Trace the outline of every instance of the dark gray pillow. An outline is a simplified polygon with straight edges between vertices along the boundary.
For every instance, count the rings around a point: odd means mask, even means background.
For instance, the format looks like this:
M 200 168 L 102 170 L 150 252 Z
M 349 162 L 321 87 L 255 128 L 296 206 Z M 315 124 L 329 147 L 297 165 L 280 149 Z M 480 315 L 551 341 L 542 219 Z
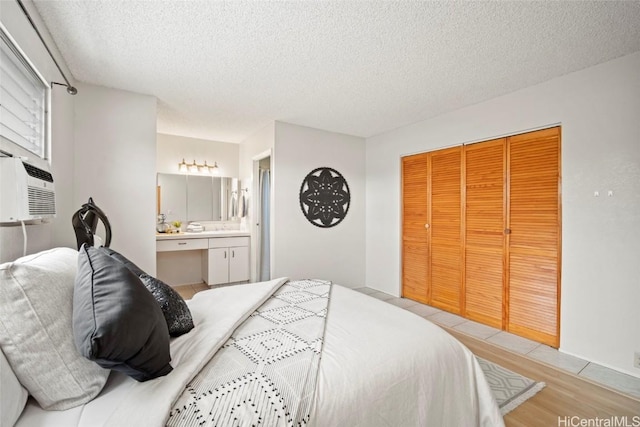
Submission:
M 145 272 L 132 262 L 121 254 L 110 248 L 104 247 L 99 247 L 98 250 L 103 252 L 122 263 L 137 276 L 139 277 L 144 274 L 146 274 Z
M 162 281 L 147 274 L 136 265 L 121 254 L 109 248 L 101 247 L 98 250 L 102 251 L 122 263 L 137 276 L 152 294 L 160 306 L 166 321 L 170 335 L 176 337 L 189 332 L 194 326 L 190 311 L 184 299 L 172 288 L 167 284 Z
M 169 335 L 167 325 L 159 305 L 137 276 L 122 263 L 96 248 L 83 244 L 79 252 L 73 302 L 73 334 L 76 347 L 83 356 L 98 363 L 101 367 L 120 371 L 139 381 L 145 381 L 168 374 L 172 369 L 170 362 Z

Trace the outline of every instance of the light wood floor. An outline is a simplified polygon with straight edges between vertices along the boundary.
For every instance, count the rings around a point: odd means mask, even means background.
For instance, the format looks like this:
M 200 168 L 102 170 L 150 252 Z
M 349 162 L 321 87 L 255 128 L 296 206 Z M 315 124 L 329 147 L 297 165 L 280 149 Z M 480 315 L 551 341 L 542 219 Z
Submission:
M 185 300 L 190 299 L 198 292 L 204 290 L 211 289 L 206 284 L 202 283 L 198 284 L 193 284 L 179 285 L 173 286 L 173 289 L 177 291 Z
M 559 424 L 558 419 L 566 417 L 577 417 L 584 419 L 606 418 L 627 416 L 627 426 L 638 425 L 638 421 L 634 424 L 634 416 L 640 416 L 640 401 L 609 389 L 573 374 L 558 369 L 478 339 L 469 336 L 449 328 L 444 328 L 462 342 L 476 355 L 532 379 L 545 382 L 547 387 L 504 417 L 507 427 L 519 427 L 589 425 L 606 425 L 604 424 L 579 424 L 581 420 Z

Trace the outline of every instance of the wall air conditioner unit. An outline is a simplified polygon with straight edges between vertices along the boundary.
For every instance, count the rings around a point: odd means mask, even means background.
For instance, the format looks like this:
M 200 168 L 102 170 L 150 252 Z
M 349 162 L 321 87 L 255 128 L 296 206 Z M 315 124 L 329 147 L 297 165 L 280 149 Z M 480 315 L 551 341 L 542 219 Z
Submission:
M 33 220 L 55 217 L 56 212 L 55 205 L 55 189 L 52 176 L 50 172 L 34 166 L 16 157 L 0 157 L 0 223 Z

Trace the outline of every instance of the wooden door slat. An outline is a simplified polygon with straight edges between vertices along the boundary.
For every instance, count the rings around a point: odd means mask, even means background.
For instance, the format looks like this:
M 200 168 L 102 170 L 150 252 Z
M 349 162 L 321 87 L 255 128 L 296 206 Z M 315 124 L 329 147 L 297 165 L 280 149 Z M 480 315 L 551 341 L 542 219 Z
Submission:
M 503 328 L 503 263 L 505 221 L 504 217 L 505 181 L 505 138 L 465 146 L 465 283 L 465 317 L 498 328 Z
M 403 296 L 424 303 L 428 302 L 427 288 L 428 284 L 428 235 L 425 226 L 428 220 L 428 208 L 427 204 L 428 188 L 428 154 L 421 154 L 402 158 L 402 189 L 403 193 L 402 234 L 402 290 Z
M 434 306 L 453 313 L 461 313 L 462 260 L 461 239 L 461 176 L 462 146 L 448 149 L 440 150 L 431 153 L 431 168 L 430 172 L 431 192 L 430 254 L 431 258 L 430 284 L 431 302 Z
M 559 263 L 560 215 L 559 197 L 560 163 L 560 140 L 559 127 L 508 137 L 509 151 L 509 227 L 510 231 L 508 254 L 509 260 L 508 307 L 508 319 L 507 330 L 554 347 L 559 346 Z

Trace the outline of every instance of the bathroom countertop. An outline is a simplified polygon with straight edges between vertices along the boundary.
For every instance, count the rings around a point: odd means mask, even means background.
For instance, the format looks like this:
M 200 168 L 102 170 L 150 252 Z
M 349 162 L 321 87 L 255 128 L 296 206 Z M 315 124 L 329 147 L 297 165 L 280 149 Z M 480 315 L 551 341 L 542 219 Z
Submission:
M 156 233 L 156 241 L 163 240 L 188 239 L 206 238 L 227 237 L 239 237 L 250 236 L 250 232 L 246 231 L 238 230 L 218 230 L 214 231 L 192 232 L 168 233 Z

